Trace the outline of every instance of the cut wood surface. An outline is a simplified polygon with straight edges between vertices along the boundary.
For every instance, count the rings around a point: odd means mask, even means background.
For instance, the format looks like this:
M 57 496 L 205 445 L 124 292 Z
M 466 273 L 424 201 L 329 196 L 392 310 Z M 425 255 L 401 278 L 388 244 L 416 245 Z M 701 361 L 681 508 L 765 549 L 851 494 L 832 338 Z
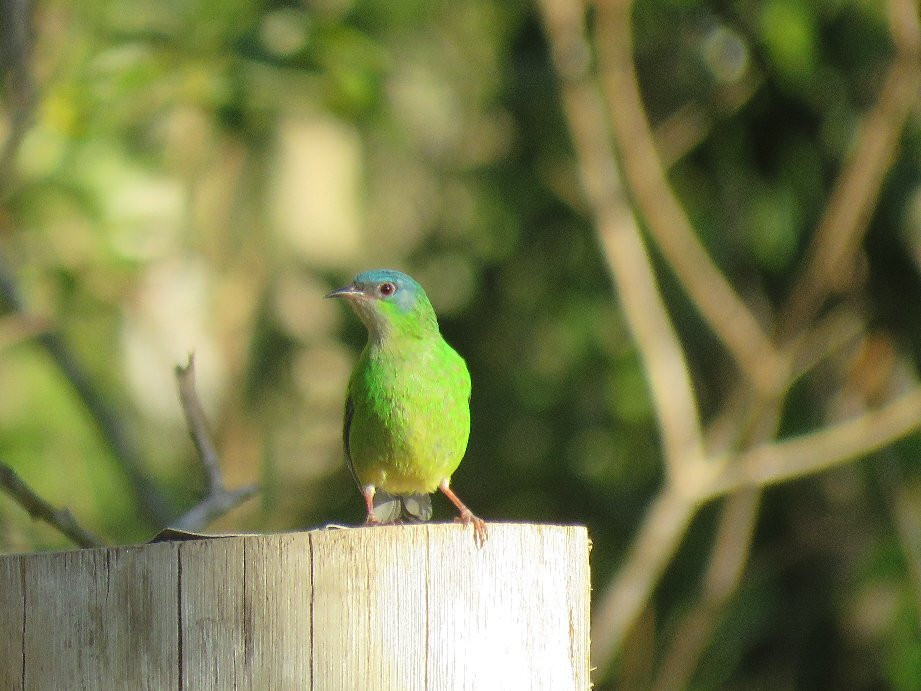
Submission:
M 585 528 L 541 525 L 491 524 L 486 546 L 477 549 L 470 529 L 449 523 L 230 537 L 56 553 L 0 556 L 0 689 L 320 689 L 443 690 L 589 689 L 589 540 Z

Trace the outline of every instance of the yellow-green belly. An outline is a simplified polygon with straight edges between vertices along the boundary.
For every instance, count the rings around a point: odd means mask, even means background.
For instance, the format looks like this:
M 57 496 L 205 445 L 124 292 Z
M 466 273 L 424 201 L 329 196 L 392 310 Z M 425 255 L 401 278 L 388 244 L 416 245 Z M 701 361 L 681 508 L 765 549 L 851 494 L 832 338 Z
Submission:
M 436 340 L 407 344 L 386 350 L 370 345 L 363 352 L 350 383 L 350 396 L 354 407 L 348 434 L 349 449 L 356 476 L 362 486 L 372 485 L 394 494 L 432 492 L 456 470 L 465 452 L 469 434 L 469 411 L 470 379 L 464 360 L 440 337 Z

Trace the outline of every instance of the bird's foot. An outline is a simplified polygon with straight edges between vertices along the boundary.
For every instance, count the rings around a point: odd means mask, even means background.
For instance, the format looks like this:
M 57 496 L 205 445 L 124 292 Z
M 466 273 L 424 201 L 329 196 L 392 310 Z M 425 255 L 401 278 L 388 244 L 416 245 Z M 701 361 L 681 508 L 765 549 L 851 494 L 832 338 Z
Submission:
M 473 524 L 474 534 L 474 541 L 477 547 L 481 548 L 485 544 L 488 534 L 486 523 L 481 519 L 473 514 L 470 510 L 449 487 L 449 479 L 447 478 L 439 483 L 439 488 L 445 495 L 457 508 L 460 514 L 457 520 L 466 525 Z
M 482 548 L 488 537 L 488 531 L 486 522 L 482 519 L 476 516 L 468 509 L 460 513 L 462 514 L 454 520 L 461 523 L 466 526 L 472 524 L 474 535 L 474 542 L 478 548 Z

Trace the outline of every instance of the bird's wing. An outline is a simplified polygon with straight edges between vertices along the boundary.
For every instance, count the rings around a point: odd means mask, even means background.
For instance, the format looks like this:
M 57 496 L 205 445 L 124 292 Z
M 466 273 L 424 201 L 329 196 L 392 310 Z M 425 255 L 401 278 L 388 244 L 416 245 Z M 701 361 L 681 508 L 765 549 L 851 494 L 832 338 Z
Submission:
M 343 444 L 348 468 L 360 490 L 362 489 L 355 470 L 351 456 L 349 441 L 349 434 L 354 411 L 354 403 L 350 393 L 346 397 L 345 406 L 343 432 Z

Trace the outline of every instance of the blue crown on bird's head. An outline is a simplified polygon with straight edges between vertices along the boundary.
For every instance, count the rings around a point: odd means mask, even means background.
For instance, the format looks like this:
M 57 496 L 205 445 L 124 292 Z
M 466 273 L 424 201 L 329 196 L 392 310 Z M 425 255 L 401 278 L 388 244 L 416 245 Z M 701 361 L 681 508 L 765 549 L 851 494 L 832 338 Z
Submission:
M 397 270 L 391 269 L 372 269 L 358 274 L 353 281 L 356 283 L 372 283 L 393 282 L 405 286 L 411 286 L 421 290 L 420 284 L 407 274 Z
M 437 329 L 437 322 L 430 302 L 422 286 L 410 276 L 400 271 L 389 269 L 376 269 L 359 273 L 349 285 L 329 293 L 326 297 L 343 297 L 348 299 L 355 310 L 369 328 L 381 332 L 388 331 L 387 314 L 392 318 L 399 317 L 401 321 L 411 315 L 420 322 L 417 327 Z
M 424 295 L 425 291 L 419 283 L 409 275 L 397 270 L 389 269 L 373 269 L 358 274 L 354 279 L 354 283 L 366 285 L 381 285 L 387 283 L 392 283 L 398 290 L 395 292 L 407 292 L 414 295 L 420 293 Z

